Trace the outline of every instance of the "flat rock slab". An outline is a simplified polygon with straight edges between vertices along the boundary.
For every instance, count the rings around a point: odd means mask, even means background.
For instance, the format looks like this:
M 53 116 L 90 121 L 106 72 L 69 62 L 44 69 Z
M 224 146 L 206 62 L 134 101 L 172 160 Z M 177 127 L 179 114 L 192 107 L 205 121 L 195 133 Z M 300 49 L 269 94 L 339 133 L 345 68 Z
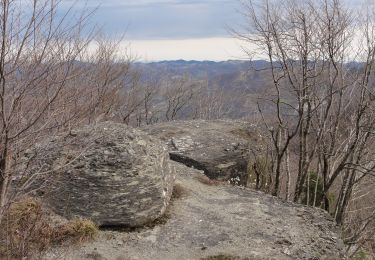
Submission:
M 212 179 L 225 181 L 229 181 L 234 184 L 246 186 L 248 177 L 247 170 L 247 166 L 249 158 L 249 152 L 256 153 L 262 149 L 263 138 L 256 126 L 244 121 L 222 120 L 207 121 L 201 120 L 195 121 L 180 121 L 163 123 L 145 127 L 142 129 L 151 135 L 159 138 L 168 145 L 171 160 L 179 162 L 191 167 L 204 171 L 205 175 Z
M 309 208 L 290 203 L 286 203 L 274 197 L 258 192 L 232 185 L 209 186 L 198 180 L 203 176 L 201 172 L 176 163 L 177 174 L 177 182 L 182 190 L 182 197 L 173 201 L 168 212 L 169 217 L 164 224 L 160 224 L 150 229 L 143 229 L 132 232 L 101 231 L 100 236 L 97 241 L 85 245 L 78 249 L 71 248 L 61 249 L 49 252 L 46 258 L 51 259 L 106 259 L 110 260 L 125 259 L 153 259 L 157 260 L 194 259 L 200 259 L 211 256 L 226 255 L 235 259 L 343 259 L 343 244 L 338 235 L 338 229 L 329 215 L 322 210 Z

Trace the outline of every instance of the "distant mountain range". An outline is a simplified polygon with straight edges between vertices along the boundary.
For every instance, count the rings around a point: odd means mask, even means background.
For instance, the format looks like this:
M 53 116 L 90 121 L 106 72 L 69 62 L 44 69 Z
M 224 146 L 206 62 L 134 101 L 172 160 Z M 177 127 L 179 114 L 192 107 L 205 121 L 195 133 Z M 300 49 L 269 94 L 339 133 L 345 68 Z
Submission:
M 135 67 L 144 72 L 143 76 L 146 80 L 150 78 L 157 79 L 165 77 L 173 77 L 186 75 L 196 80 L 208 80 L 210 85 L 215 84 L 226 89 L 245 89 L 257 92 L 271 79 L 270 71 L 265 70 L 266 68 L 270 68 L 270 63 L 264 60 L 245 61 L 243 60 L 232 60 L 216 62 L 214 61 L 197 61 L 193 60 L 189 61 L 183 60 L 173 60 L 171 61 L 165 61 L 145 63 L 139 62 L 135 63 Z M 359 69 L 364 63 L 353 61 L 346 64 L 349 69 Z
M 231 106 L 231 113 L 227 115 L 232 118 L 241 118 L 257 111 L 254 101 L 257 97 L 267 89 L 267 82 L 269 82 L 270 76 L 269 70 L 263 69 L 269 67 L 269 63 L 263 60 L 251 61 L 231 60 L 218 62 L 210 61 L 194 61 L 177 60 L 173 61 L 165 61 L 145 63 L 138 62 L 133 65 L 140 71 L 144 81 L 149 82 L 162 79 L 172 79 L 176 77 L 188 76 L 191 80 L 207 81 L 209 89 L 215 89 L 221 91 L 222 98 L 224 98 L 227 107 Z
M 175 60 L 170 61 L 164 61 L 144 63 L 142 62 L 136 62 L 135 65 L 137 68 L 142 69 L 148 72 L 156 72 L 158 73 L 163 72 L 169 75 L 181 75 L 188 74 L 195 78 L 211 78 L 220 75 L 227 74 L 250 71 L 256 71 L 271 67 L 269 61 L 261 60 L 248 61 L 242 60 L 235 60 L 221 61 L 217 62 L 215 61 Z M 358 68 L 364 63 L 360 62 L 352 61 L 345 64 L 350 68 Z
M 160 74 L 161 72 L 165 75 L 182 75 L 186 74 L 196 79 L 211 79 L 214 77 L 226 75 L 235 73 L 244 72 L 256 69 L 267 67 L 269 63 L 266 61 L 261 60 L 253 61 L 231 60 L 218 62 L 212 61 L 197 61 L 175 60 L 173 61 L 165 61 L 145 63 L 135 63 L 136 67 L 146 72 L 150 75 L 156 74 Z
M 264 87 L 268 72 L 262 69 L 269 67 L 269 62 L 262 60 L 250 61 L 234 60 L 222 61 L 218 62 L 212 61 L 194 61 L 176 60 L 174 61 L 165 61 L 146 63 L 135 63 L 136 68 L 140 70 L 145 80 L 154 79 L 159 79 L 169 77 L 188 76 L 195 80 L 207 80 L 210 86 L 215 85 L 228 91 L 238 91 L 245 92 L 249 94 L 254 93 L 258 93 Z
M 225 99 L 232 102 L 234 108 L 231 116 L 233 118 L 251 114 L 257 111 L 257 106 L 256 102 L 265 95 L 268 95 L 273 92 L 272 81 L 272 74 L 265 68 L 270 68 L 270 63 L 264 60 L 247 61 L 241 60 L 232 60 L 216 62 L 214 61 L 197 61 L 176 60 L 172 61 L 165 61 L 145 63 L 138 62 L 134 64 L 136 68 L 142 72 L 142 76 L 145 81 L 152 80 L 156 80 L 187 76 L 194 80 L 208 81 L 208 87 L 212 89 L 221 89 L 225 95 Z M 355 61 L 346 63 L 347 68 L 357 70 L 364 64 Z

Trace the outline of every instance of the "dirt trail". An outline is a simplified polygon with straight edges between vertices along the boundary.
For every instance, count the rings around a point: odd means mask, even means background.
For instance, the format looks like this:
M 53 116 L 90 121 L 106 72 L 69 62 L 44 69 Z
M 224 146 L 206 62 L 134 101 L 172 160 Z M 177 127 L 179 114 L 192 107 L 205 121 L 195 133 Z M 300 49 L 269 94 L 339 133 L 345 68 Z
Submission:
M 197 177 L 204 176 L 201 172 L 174 162 L 177 172 L 177 184 L 183 190 L 182 197 L 175 199 L 169 209 L 168 218 L 152 228 L 147 228 L 131 232 L 101 231 L 97 240 L 76 248 L 72 247 L 55 249 L 47 254 L 46 259 L 106 259 L 111 260 L 140 259 L 169 260 L 199 259 L 210 256 L 222 255 L 228 255 L 244 259 L 342 259 L 342 242 L 338 237 L 337 229 L 331 218 L 323 211 L 304 207 L 290 203 L 286 203 L 274 197 L 242 188 L 229 185 L 210 186 L 198 181 Z

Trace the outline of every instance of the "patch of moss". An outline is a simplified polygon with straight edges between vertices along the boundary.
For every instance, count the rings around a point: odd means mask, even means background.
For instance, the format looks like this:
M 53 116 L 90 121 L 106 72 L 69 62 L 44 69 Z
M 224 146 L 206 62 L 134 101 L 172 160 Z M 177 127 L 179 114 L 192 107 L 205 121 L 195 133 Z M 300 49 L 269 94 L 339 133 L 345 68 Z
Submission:
M 355 260 L 368 260 L 372 259 L 367 253 L 362 250 L 360 250 L 354 257 Z

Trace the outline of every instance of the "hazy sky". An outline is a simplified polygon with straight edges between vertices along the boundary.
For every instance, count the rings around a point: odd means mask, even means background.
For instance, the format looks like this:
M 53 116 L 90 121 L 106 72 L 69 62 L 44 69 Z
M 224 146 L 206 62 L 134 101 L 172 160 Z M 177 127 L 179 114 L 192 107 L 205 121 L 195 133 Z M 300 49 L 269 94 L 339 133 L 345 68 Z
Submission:
M 109 33 L 113 36 L 125 34 L 126 43 L 130 43 L 132 53 L 137 54 L 141 59 L 149 61 L 158 60 L 185 59 L 208 60 L 218 60 L 237 59 L 243 57 L 239 44 L 231 36 L 228 32 L 228 27 L 237 27 L 241 22 L 241 16 L 238 12 L 239 0 L 88 0 L 89 8 L 99 7 L 94 16 L 94 22 L 101 26 L 105 32 Z M 71 4 L 71 0 L 63 1 L 67 6 Z
M 148 61 L 181 59 L 212 60 L 221 60 L 247 58 L 241 50 L 239 42 L 233 39 L 228 32 L 228 28 L 238 28 L 243 22 L 243 18 L 239 12 L 241 6 L 239 0 L 79 0 L 79 3 L 87 2 L 89 8 L 99 7 L 95 14 L 93 21 L 102 27 L 105 32 L 113 36 L 125 34 L 124 47 L 130 44 L 132 53 L 137 55 L 142 60 Z M 70 6 L 74 0 L 63 0 L 63 4 Z M 363 0 L 345 0 L 353 3 L 358 3 Z M 79 9 L 81 4 L 75 7 Z

